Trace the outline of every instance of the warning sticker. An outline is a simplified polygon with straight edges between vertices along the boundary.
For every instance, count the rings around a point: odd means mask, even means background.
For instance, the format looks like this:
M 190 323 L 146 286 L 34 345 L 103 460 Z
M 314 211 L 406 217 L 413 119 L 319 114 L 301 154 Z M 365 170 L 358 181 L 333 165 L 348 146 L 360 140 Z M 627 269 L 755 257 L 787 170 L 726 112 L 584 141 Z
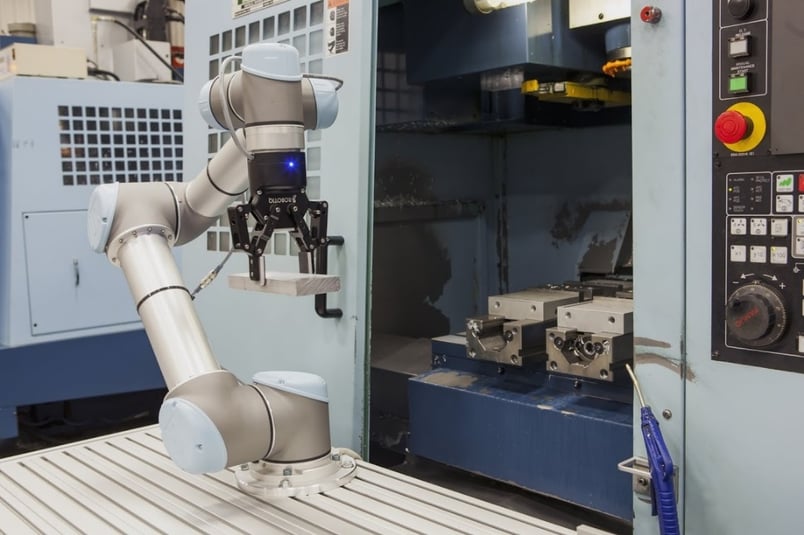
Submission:
M 326 56 L 332 56 L 348 52 L 349 44 L 349 0 L 327 0 L 326 27 Z
M 232 17 L 236 18 L 253 13 L 272 6 L 286 2 L 289 0 L 232 0 Z

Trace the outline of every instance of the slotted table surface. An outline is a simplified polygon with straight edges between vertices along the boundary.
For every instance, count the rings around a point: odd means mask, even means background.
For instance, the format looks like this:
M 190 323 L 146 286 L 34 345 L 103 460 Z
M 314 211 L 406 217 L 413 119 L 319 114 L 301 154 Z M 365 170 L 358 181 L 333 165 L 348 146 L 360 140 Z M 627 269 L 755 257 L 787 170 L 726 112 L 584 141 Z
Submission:
M 0 533 L 12 535 L 34 533 L 164 533 L 169 534 L 198 533 L 389 534 L 573 534 L 577 532 L 420 481 L 361 461 L 355 479 L 344 487 L 315 496 L 266 500 L 238 491 L 232 470 L 200 476 L 185 473 L 175 466 L 164 451 L 158 427 L 148 427 L 6 459 L 0 462 Z

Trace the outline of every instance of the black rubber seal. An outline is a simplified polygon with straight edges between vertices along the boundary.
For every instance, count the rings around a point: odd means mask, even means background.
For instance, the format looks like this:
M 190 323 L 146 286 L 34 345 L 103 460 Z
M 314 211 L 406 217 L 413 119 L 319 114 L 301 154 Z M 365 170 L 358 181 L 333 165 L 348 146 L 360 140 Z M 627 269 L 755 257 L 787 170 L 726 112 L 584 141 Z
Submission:
M 173 286 L 168 286 L 157 289 L 143 297 L 137 304 L 136 308 L 138 313 L 141 306 L 151 297 L 164 291 L 171 290 L 182 290 L 188 293 L 189 296 L 191 293 L 185 286 L 181 286 L 171 285 Z
M 210 174 L 209 169 L 209 163 L 206 167 L 206 175 L 210 183 L 216 190 L 225 195 L 233 197 L 236 197 L 242 194 L 249 189 L 247 187 L 242 191 L 238 193 L 233 193 L 226 191 L 222 189 L 215 183 Z

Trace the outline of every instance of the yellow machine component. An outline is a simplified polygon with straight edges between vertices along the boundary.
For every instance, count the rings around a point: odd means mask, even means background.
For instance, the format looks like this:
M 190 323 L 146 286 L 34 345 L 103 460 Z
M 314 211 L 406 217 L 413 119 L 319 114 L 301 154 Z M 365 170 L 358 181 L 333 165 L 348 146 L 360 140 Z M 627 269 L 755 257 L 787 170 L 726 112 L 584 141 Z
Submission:
M 764 138 L 767 127 L 766 119 L 763 111 L 757 106 L 749 102 L 739 102 L 729 107 L 727 111 L 735 111 L 741 114 L 750 120 L 752 126 L 750 134 L 746 138 L 734 143 L 723 143 L 727 148 L 735 152 L 748 152 L 756 148 Z
M 571 82 L 557 82 L 541 83 L 537 80 L 528 80 L 521 85 L 522 94 L 534 96 L 542 100 L 552 102 L 570 103 L 583 101 L 600 103 L 606 106 L 623 106 L 631 104 L 631 94 L 623 91 L 611 90 L 605 87 Z
M 605 74 L 612 77 L 616 77 L 621 74 L 631 71 L 632 65 L 632 60 L 630 57 L 625 59 L 617 60 L 610 61 L 603 65 L 602 70 Z

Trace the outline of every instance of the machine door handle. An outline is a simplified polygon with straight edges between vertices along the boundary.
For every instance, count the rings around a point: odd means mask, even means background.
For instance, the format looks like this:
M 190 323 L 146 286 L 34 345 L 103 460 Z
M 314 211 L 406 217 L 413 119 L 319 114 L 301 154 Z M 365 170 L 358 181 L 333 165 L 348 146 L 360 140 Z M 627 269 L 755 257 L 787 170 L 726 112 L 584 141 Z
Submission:
M 78 287 L 80 283 L 80 273 L 78 261 L 77 259 L 73 259 L 73 267 L 74 273 L 75 287 Z

